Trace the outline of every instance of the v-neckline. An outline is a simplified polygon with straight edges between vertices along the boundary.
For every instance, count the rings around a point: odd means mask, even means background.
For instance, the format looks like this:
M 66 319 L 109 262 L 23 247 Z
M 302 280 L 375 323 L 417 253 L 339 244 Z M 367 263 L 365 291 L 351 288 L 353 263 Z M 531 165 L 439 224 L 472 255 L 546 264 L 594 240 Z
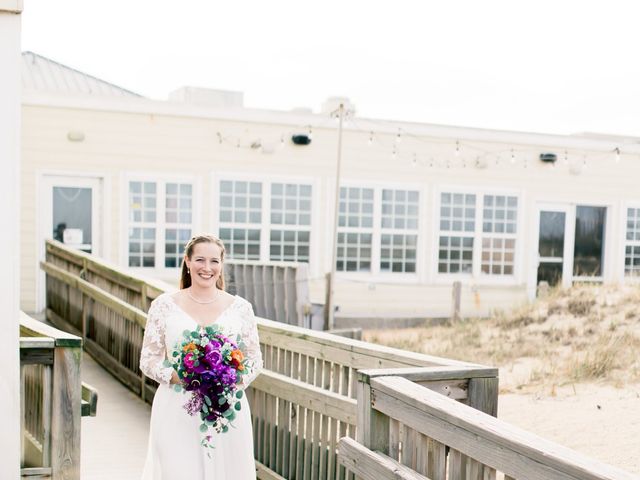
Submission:
M 174 306 L 186 317 L 194 323 L 200 328 L 206 328 L 213 325 L 218 324 L 221 318 L 232 308 L 239 298 L 238 295 L 234 295 L 234 299 L 228 306 L 223 309 L 213 322 L 209 323 L 205 325 L 200 324 L 195 318 L 184 310 L 176 301 L 171 294 L 167 294 Z

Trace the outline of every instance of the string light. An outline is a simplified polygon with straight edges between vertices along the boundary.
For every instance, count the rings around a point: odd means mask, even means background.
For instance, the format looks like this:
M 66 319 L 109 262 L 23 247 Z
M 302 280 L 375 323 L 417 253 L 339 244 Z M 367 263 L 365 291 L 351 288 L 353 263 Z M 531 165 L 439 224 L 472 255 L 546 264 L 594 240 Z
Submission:
M 280 146 L 281 148 L 284 147 L 285 142 L 284 137 L 284 133 L 282 136 L 281 134 L 280 142 Z
M 460 153 L 460 147 L 459 142 L 457 139 L 456 141 L 455 156 L 458 157 L 459 157 Z
M 568 164 L 568 154 L 567 150 L 564 150 L 564 163 L 565 165 Z
M 615 162 L 618 163 L 620 162 L 620 150 L 617 146 L 615 149 Z
M 394 147 L 392 153 L 392 160 L 396 160 L 397 156 L 397 152 L 395 146 Z
M 218 131 L 217 133 L 216 131 L 216 136 L 217 134 L 219 144 L 222 144 L 223 140 L 222 134 Z
M 414 151 L 412 161 L 412 166 L 414 167 L 416 166 L 418 162 L 417 157 L 417 155 Z
M 511 149 L 511 156 L 510 160 L 511 164 L 514 164 L 515 162 L 515 154 L 513 149 Z
M 401 130 L 399 129 L 395 139 L 396 143 L 400 143 L 402 139 L 401 136 Z
M 374 138 L 374 134 L 371 130 L 368 141 L 368 146 L 372 146 Z

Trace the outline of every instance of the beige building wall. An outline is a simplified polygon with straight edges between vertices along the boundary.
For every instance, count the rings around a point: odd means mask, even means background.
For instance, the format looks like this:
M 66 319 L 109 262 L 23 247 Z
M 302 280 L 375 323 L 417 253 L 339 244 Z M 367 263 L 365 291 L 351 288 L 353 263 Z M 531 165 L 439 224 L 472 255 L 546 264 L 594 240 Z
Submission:
M 343 316 L 447 316 L 451 309 L 451 284 L 459 278 L 463 283 L 463 315 L 486 315 L 491 309 L 506 308 L 528 301 L 535 292 L 538 208 L 541 203 L 565 206 L 590 205 L 607 207 L 604 281 L 624 281 L 624 240 L 627 206 L 640 205 L 638 148 L 621 139 L 542 135 L 354 119 L 346 123 L 343 144 L 342 184 L 418 190 L 420 194 L 417 274 L 338 273 L 336 302 Z M 102 198 L 100 217 L 101 255 L 126 267 L 128 179 L 189 179 L 195 184 L 194 231 L 217 231 L 218 180 L 225 178 L 303 180 L 314 185 L 310 273 L 312 301 L 324 304 L 324 274 L 330 270 L 337 141 L 337 121 L 321 115 L 204 108 L 142 99 L 113 100 L 34 95 L 23 100 L 22 159 L 22 307 L 30 312 L 42 308 L 42 280 L 37 261 L 42 257 L 42 239 L 49 234 L 45 219 L 49 205 L 46 180 L 52 176 L 85 178 L 98 183 Z M 440 191 L 516 195 L 519 201 L 517 230 L 515 274 L 503 277 L 437 274 L 439 206 Z M 312 133 L 312 144 L 298 147 L 287 141 L 293 132 Z M 540 152 L 557 152 L 555 167 L 538 161 Z M 169 280 L 177 276 L 173 270 L 159 269 L 145 272 Z M 69 132 L 83 133 L 84 141 L 69 141 Z M 618 163 L 613 150 L 623 144 L 623 152 Z M 269 153 L 249 147 L 259 141 Z

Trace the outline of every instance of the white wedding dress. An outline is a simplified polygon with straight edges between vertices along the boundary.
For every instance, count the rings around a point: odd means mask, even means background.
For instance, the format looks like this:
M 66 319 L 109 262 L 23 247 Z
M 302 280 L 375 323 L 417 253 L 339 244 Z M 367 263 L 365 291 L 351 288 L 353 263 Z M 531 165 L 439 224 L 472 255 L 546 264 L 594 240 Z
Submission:
M 191 394 L 187 392 L 177 392 L 169 384 L 173 369 L 164 365 L 165 358 L 170 358 L 175 346 L 182 338 L 184 330 L 195 330 L 199 328 L 195 320 L 179 307 L 170 295 L 165 293 L 153 301 L 149 309 L 140 361 L 140 367 L 144 374 L 160 383 L 153 402 L 151 416 L 148 453 L 142 477 L 143 480 L 252 480 L 256 478 L 250 410 L 245 395 L 241 400 L 241 409 L 228 432 L 217 434 L 213 432 L 213 449 L 200 446 L 203 435 L 199 430 L 201 422 L 199 416 L 190 416 L 183 407 Z M 243 389 L 256 377 L 262 367 L 262 356 L 260 350 L 257 327 L 251 304 L 237 295 L 230 306 L 220 314 L 216 322 L 230 338 L 235 339 L 237 334 L 241 335 L 246 347 L 245 353 L 254 369 L 243 378 Z

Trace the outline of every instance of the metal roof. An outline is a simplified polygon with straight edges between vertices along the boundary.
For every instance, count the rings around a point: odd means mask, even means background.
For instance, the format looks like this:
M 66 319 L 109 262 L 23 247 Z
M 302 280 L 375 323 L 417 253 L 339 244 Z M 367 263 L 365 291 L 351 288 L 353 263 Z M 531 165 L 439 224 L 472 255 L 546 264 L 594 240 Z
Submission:
M 130 97 L 140 98 L 140 95 L 64 65 L 32 52 L 27 51 L 22 53 L 22 89 L 50 92 L 107 96 Z

